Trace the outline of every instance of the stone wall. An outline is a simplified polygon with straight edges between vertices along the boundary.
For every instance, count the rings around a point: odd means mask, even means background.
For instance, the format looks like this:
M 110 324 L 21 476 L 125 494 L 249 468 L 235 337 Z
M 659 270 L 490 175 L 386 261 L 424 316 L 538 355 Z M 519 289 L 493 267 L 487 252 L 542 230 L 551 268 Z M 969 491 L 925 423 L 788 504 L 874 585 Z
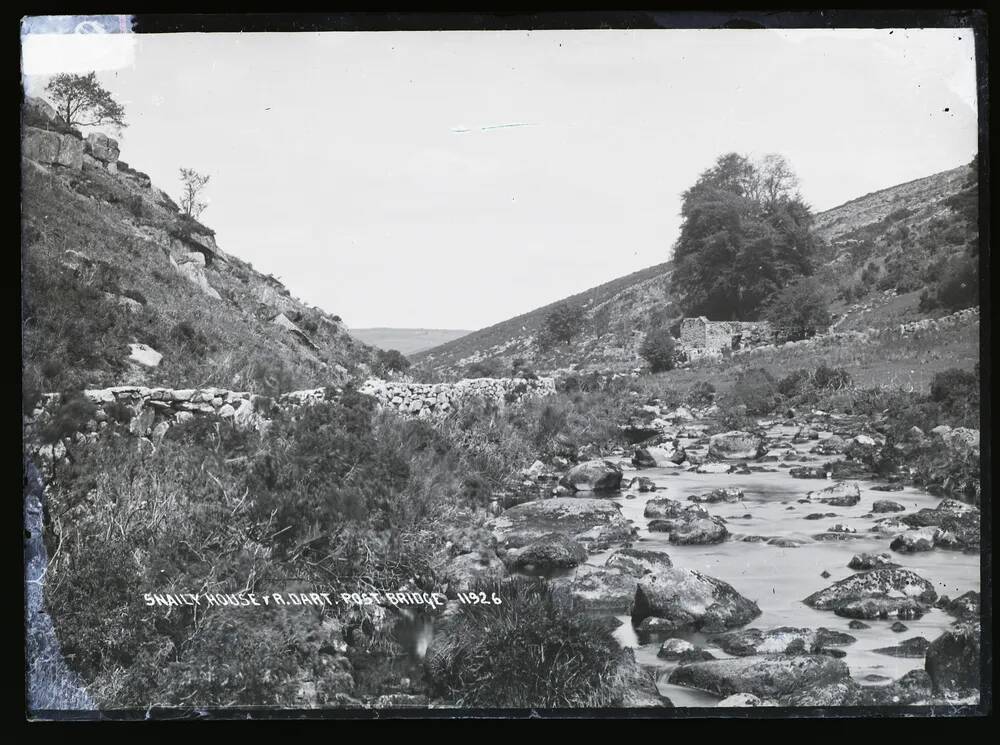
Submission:
M 553 378 L 477 378 L 463 380 L 453 383 L 426 384 L 398 381 L 388 381 L 370 378 L 359 390 L 376 398 L 380 405 L 390 407 L 402 413 L 424 418 L 447 415 L 461 406 L 464 401 L 479 399 L 501 406 L 533 396 L 555 393 L 555 382 Z
M 189 389 L 152 388 L 139 386 L 117 386 L 112 388 L 85 390 L 82 395 L 96 406 L 95 416 L 72 437 L 94 439 L 103 430 L 117 422 L 137 438 L 144 438 L 154 445 L 160 441 L 171 426 L 189 421 L 200 415 L 212 415 L 231 420 L 239 429 L 260 429 L 266 426 L 272 413 L 264 406 L 295 407 L 322 401 L 326 398 L 326 389 L 322 388 L 286 393 L 276 401 L 249 393 L 217 388 Z M 454 383 L 426 384 L 370 378 L 358 390 L 375 398 L 379 406 L 391 408 L 403 415 L 424 418 L 440 418 L 460 409 L 463 403 L 476 399 L 485 400 L 501 407 L 538 395 L 548 395 L 556 391 L 552 378 L 470 379 Z M 40 446 L 36 433 L 62 401 L 62 394 L 53 393 L 44 395 L 25 423 L 25 440 L 29 450 L 47 459 L 60 459 L 65 453 L 65 443 Z
M 691 359 L 708 356 L 717 356 L 722 354 L 724 350 L 743 350 L 770 344 L 773 339 L 772 329 L 767 322 L 731 321 L 713 322 L 704 317 L 682 319 L 680 327 L 680 349 Z

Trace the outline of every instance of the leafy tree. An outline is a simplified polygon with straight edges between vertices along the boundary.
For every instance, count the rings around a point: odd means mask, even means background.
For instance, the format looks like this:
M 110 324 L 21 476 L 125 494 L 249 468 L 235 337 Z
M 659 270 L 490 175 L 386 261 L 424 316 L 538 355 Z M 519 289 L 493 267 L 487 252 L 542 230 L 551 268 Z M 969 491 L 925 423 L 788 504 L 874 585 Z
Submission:
M 125 127 L 125 110 L 97 80 L 95 72 L 84 75 L 62 74 L 54 76 L 45 89 L 53 100 L 58 114 L 63 121 L 69 126 L 93 126 L 110 124 L 120 127 Z
M 387 372 L 400 372 L 409 368 L 411 363 L 402 353 L 394 349 L 388 350 L 380 350 L 378 353 L 378 361 L 382 368 Z
M 548 313 L 544 320 L 539 337 L 539 345 L 546 349 L 561 343 L 570 343 L 584 328 L 584 312 L 582 307 L 564 302 Z
M 180 200 L 181 209 L 186 216 L 194 219 L 198 219 L 208 204 L 199 200 L 211 176 L 201 174 L 192 169 L 180 168 L 180 176 L 183 190 Z
M 778 292 L 767 301 L 763 311 L 764 318 L 770 322 L 778 341 L 793 341 L 808 338 L 830 325 L 831 318 L 827 308 L 827 298 L 816 280 L 810 277 L 798 280 Z
M 797 179 L 781 155 L 769 155 L 757 163 L 735 152 L 720 157 L 683 196 L 681 234 L 675 248 L 672 290 L 685 314 L 706 316 L 716 320 L 757 319 L 768 298 L 797 278 L 812 274 L 815 239 L 810 229 L 812 213 L 796 191 Z
M 677 354 L 675 340 L 667 327 L 658 327 L 648 332 L 639 350 L 640 354 L 650 365 L 653 372 L 663 372 L 673 369 L 677 360 Z

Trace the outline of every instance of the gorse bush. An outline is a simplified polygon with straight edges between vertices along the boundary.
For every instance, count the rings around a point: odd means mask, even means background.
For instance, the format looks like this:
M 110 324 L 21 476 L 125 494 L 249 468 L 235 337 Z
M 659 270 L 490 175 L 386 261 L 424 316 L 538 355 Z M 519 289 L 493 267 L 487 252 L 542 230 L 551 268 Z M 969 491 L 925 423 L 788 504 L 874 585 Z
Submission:
M 585 707 L 610 706 L 621 701 L 623 694 L 621 675 L 623 652 L 608 630 L 586 616 L 567 612 L 554 599 L 546 583 L 520 578 L 496 585 L 485 585 L 476 589 L 499 595 L 502 605 L 463 605 L 429 650 L 426 667 L 432 691 L 458 707 Z
M 660 327 L 649 331 L 644 339 L 639 351 L 640 355 L 650 366 L 653 372 L 663 372 L 673 369 L 677 362 L 677 350 L 674 338 L 668 328 Z

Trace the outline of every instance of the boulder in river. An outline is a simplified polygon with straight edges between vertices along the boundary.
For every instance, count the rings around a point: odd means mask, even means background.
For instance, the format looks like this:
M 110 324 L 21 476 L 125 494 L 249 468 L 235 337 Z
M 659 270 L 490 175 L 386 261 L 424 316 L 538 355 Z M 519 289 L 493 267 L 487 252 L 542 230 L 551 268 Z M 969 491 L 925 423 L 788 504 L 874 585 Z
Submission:
M 647 477 L 639 476 L 631 480 L 628 485 L 628 489 L 637 491 L 641 493 L 653 492 L 657 490 L 655 483 Z
M 836 607 L 833 612 L 839 616 L 848 618 L 873 620 L 878 619 L 886 620 L 890 618 L 905 619 L 914 619 L 922 617 L 928 610 L 928 606 L 911 597 L 889 597 L 879 596 L 850 601 Z
M 933 693 L 931 680 L 928 674 L 923 670 L 910 670 L 897 680 L 887 685 L 863 686 L 858 686 L 856 690 L 841 703 L 846 706 L 876 706 L 929 704 Z
M 703 545 L 721 543 L 730 535 L 722 519 L 716 516 L 711 516 L 695 510 L 686 510 L 676 517 L 661 519 L 653 519 L 648 524 L 648 529 L 652 532 L 668 532 L 668 540 L 674 545 Z
M 702 495 L 691 495 L 688 500 L 697 503 L 715 503 L 722 502 L 733 503 L 743 501 L 744 493 L 742 489 L 732 487 L 718 488 Z
M 921 528 L 923 529 L 908 530 L 897 535 L 891 543 L 890 548 L 895 551 L 902 553 L 914 553 L 933 550 L 935 543 L 936 534 L 939 532 L 937 528 Z
M 673 630 L 687 630 L 711 632 L 720 632 L 743 625 L 760 615 L 761 611 L 756 603 L 742 596 L 729 583 L 688 569 L 671 568 L 644 577 L 638 582 L 631 615 L 633 624 L 639 624 L 649 616 L 665 619 Z
M 682 515 L 686 510 L 691 509 L 691 506 L 667 497 L 657 497 L 648 500 L 645 506 L 643 516 L 650 519 L 659 518 L 673 518 Z M 709 514 L 701 508 L 695 508 L 702 514 Z
M 860 500 L 860 490 L 857 482 L 851 481 L 837 483 L 820 490 L 809 492 L 808 498 L 833 506 L 847 507 L 857 505 Z
M 725 698 L 718 702 L 717 707 L 724 708 L 744 708 L 770 706 L 778 706 L 776 702 L 762 699 L 751 694 L 734 694 Z
M 930 676 L 935 692 L 947 696 L 959 696 L 979 692 L 981 660 L 980 653 L 980 626 L 976 623 L 966 623 L 948 630 L 931 642 L 926 652 L 925 669 Z
M 918 658 L 923 659 L 930 644 L 926 637 L 917 636 L 905 640 L 894 646 L 878 648 L 872 650 L 876 653 L 895 657 L 910 658 Z
M 759 656 L 682 664 L 672 672 L 668 680 L 670 684 L 700 689 L 724 697 L 736 694 L 750 694 L 763 699 L 774 699 L 780 702 L 805 690 L 815 689 L 846 682 L 850 676 L 849 668 L 844 662 L 825 655 L 763 655 Z
M 629 539 L 633 533 L 629 523 L 622 515 L 620 506 L 609 499 L 569 497 L 556 497 L 524 503 L 507 509 L 498 517 L 492 518 L 488 524 L 500 547 L 507 549 L 524 547 L 548 533 L 558 532 L 576 540 L 589 550 L 600 550 Z
M 764 631 L 754 628 L 729 632 L 712 638 L 710 644 L 719 646 L 727 654 L 740 657 L 764 654 L 776 654 L 789 653 L 788 648 L 795 645 L 802 651 L 794 652 L 799 654 L 816 653 L 823 648 L 846 646 L 855 642 L 856 638 L 846 633 L 821 627 L 817 629 L 786 627 L 780 627 Z
M 956 617 L 961 620 L 979 619 L 981 614 L 981 598 L 979 593 L 974 591 L 969 591 L 954 599 L 938 604 L 944 611 Z
M 677 638 L 670 638 L 663 642 L 656 656 L 669 661 L 691 662 L 715 659 L 711 652 L 695 646 L 689 641 Z
M 926 603 L 932 603 L 937 599 L 937 594 L 932 584 L 912 570 L 901 568 L 882 568 L 852 575 L 837 582 L 832 585 L 805 598 L 803 602 L 811 607 L 822 610 L 833 610 L 850 602 L 876 597 L 895 598 L 910 598 Z
M 843 454 L 848 444 L 843 438 L 836 435 L 831 436 L 821 440 L 810 451 L 810 453 L 825 455 L 830 455 Z
M 789 471 L 789 475 L 794 478 L 807 479 L 826 479 L 828 474 L 826 467 L 818 466 L 798 466 L 792 467 Z
M 573 610 L 627 612 L 630 608 L 635 595 L 638 578 L 615 568 L 583 566 L 571 577 L 561 577 L 550 582 L 555 597 L 565 599 Z
M 875 500 L 872 506 L 872 513 L 885 513 L 900 512 L 905 510 L 905 507 L 897 502 L 890 500 Z
M 935 538 L 935 545 L 941 548 L 949 548 L 965 550 L 978 550 L 980 545 L 980 534 L 981 514 L 979 508 L 953 499 L 944 499 L 937 507 L 921 509 L 917 512 L 900 518 L 907 526 L 915 528 L 936 527 L 942 532 Z
M 547 570 L 574 567 L 587 560 L 588 552 L 581 544 L 561 532 L 553 532 L 541 536 L 525 546 L 509 550 L 505 556 L 505 561 L 515 569 L 526 569 Z
M 638 468 L 672 467 L 683 463 L 687 457 L 683 448 L 648 447 L 650 448 L 636 448 L 631 462 Z
M 861 553 L 853 556 L 847 566 L 852 569 L 865 571 L 885 567 L 896 567 L 900 565 L 893 562 L 891 554 L 887 553 L 876 554 L 872 553 Z
M 712 435 L 709 440 L 708 457 L 712 459 L 736 459 L 743 460 L 754 459 L 766 453 L 763 438 L 748 432 L 736 430 Z
M 637 578 L 641 577 L 646 574 L 655 573 L 673 566 L 669 555 L 663 552 L 632 548 L 624 548 L 613 553 L 605 563 L 605 567 L 617 569 Z
M 622 478 L 622 472 L 620 468 L 610 461 L 602 460 L 590 460 L 575 466 L 560 480 L 560 484 L 566 488 L 578 491 L 613 491 L 619 489 Z

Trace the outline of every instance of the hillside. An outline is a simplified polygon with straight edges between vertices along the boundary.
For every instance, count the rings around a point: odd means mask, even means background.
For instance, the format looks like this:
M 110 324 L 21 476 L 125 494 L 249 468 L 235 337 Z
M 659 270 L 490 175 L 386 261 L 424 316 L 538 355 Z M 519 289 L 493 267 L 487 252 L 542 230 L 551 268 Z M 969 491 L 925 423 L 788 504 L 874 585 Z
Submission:
M 887 326 L 945 314 L 976 303 L 975 298 L 951 300 L 950 307 L 934 300 L 938 285 L 951 273 L 975 271 L 974 258 L 978 243 L 976 170 L 971 166 L 964 166 L 869 194 L 815 215 L 815 228 L 822 245 L 817 275 L 830 291 L 830 306 L 839 331 Z M 579 370 L 631 370 L 644 365 L 637 351 L 652 320 L 671 323 L 680 316 L 669 300 L 669 262 L 637 272 L 413 356 L 418 371 L 433 376 L 455 377 L 465 375 L 506 373 L 519 365 L 542 373 L 572 367 Z M 562 302 L 584 308 L 583 332 L 572 343 L 543 352 L 535 342 L 546 315 Z
M 211 229 L 181 214 L 176 204 L 145 175 L 119 159 L 117 142 L 100 134 L 83 135 L 57 121 L 47 103 L 30 98 L 25 108 L 22 147 L 22 275 L 24 388 L 30 392 L 135 384 L 186 387 L 220 386 L 272 395 L 285 390 L 338 383 L 370 366 L 374 351 L 352 338 L 334 316 L 297 300 L 281 283 L 219 247 Z
M 354 338 L 370 346 L 385 350 L 395 349 L 405 355 L 410 355 L 439 346 L 469 334 L 471 330 L 450 329 L 390 328 L 380 327 L 348 329 L 348 333 Z
M 565 368 L 575 365 L 579 369 L 635 368 L 638 364 L 638 346 L 651 319 L 669 319 L 672 311 L 667 294 L 670 264 L 664 263 L 631 274 L 484 329 L 470 333 L 456 340 L 411 356 L 419 373 L 446 377 L 509 374 L 519 367 L 533 368 L 538 371 Z M 581 308 L 585 319 L 583 332 L 569 345 L 560 345 L 545 351 L 539 349 L 535 341 L 547 314 L 562 303 Z
M 951 276 L 975 280 L 978 273 L 978 182 L 973 163 L 869 194 L 816 215 L 814 228 L 828 246 L 819 274 L 824 284 L 832 289 L 834 296 L 831 310 L 842 317 L 837 326 L 842 330 L 897 324 L 936 316 L 978 303 L 974 294 L 949 298 L 947 302 L 935 302 L 935 292 Z

